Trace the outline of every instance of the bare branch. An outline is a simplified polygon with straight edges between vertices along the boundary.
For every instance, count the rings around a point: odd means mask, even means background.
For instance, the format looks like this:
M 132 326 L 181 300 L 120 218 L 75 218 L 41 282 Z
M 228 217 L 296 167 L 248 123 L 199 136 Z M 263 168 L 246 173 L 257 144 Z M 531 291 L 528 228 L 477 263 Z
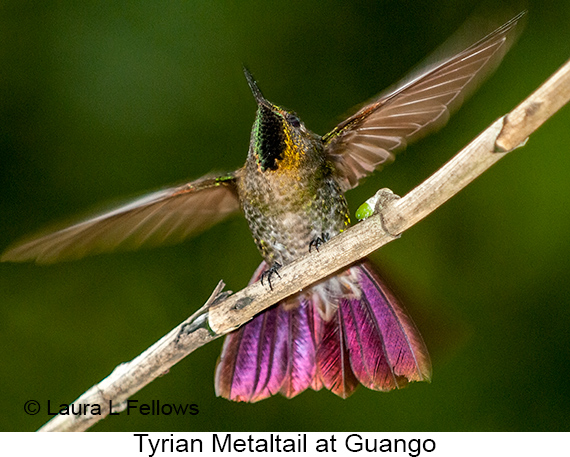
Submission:
M 550 117 L 570 100 L 570 59 L 530 96 L 506 116 L 505 125 L 496 142 L 498 148 L 504 151 L 507 151 L 515 147 L 527 138 Z
M 98 384 L 92 387 L 72 403 L 86 405 L 100 405 L 101 409 L 97 414 L 92 414 L 88 408 L 88 414 L 76 415 L 57 415 L 37 431 L 84 431 L 111 413 L 116 413 L 125 409 L 127 399 L 158 377 L 168 372 L 169 368 L 199 347 L 221 336 L 211 333 L 207 327 L 207 310 L 218 300 L 227 296 L 231 292 L 222 292 L 225 283 L 220 281 L 205 305 L 149 348 L 131 361 L 117 366 L 112 373 Z
M 119 411 L 129 397 L 197 348 L 243 325 L 259 312 L 364 257 L 392 240 L 440 206 L 513 149 L 523 144 L 531 133 L 570 100 L 570 61 L 568 61 L 535 92 L 509 114 L 497 120 L 432 176 L 400 199 L 390 199 L 378 213 L 333 238 L 315 252 L 306 255 L 279 270 L 281 279 L 273 283 L 273 290 L 269 290 L 258 282 L 229 297 L 221 291 L 224 283 L 220 283 L 204 307 L 132 361 L 118 366 L 109 376 L 82 395 L 74 403 L 101 404 L 101 415 L 73 416 L 56 416 L 39 431 L 78 431 L 85 430 L 110 413 L 110 400 L 113 404 L 113 411 Z

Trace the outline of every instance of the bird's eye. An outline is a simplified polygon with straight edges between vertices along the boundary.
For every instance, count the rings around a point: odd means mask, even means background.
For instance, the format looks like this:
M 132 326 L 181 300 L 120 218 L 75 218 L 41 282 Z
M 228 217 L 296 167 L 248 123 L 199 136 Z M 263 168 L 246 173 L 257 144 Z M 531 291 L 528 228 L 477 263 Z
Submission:
M 288 113 L 287 118 L 288 122 L 294 127 L 296 128 L 300 127 L 301 122 L 300 121 L 296 115 L 292 113 Z

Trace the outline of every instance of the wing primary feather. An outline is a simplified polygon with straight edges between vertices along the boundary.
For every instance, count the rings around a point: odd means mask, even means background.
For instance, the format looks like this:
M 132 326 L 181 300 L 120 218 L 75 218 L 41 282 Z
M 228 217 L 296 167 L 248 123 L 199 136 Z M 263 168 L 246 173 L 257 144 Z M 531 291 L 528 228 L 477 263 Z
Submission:
M 66 227 L 46 233 L 41 233 L 16 243 L 5 251 L 0 258 L 1 261 L 34 261 L 38 263 L 48 263 L 78 259 L 88 255 L 108 252 L 117 249 L 123 250 L 155 245 L 176 243 L 224 219 L 240 209 L 234 174 L 220 177 L 205 177 L 187 184 L 154 192 L 113 210 Z
M 377 97 L 322 138 L 327 155 L 334 165 L 342 188 L 347 190 L 356 186 L 360 180 L 370 173 L 370 169 L 376 169 L 394 159 L 394 154 L 410 143 L 443 126 L 448 121 L 450 115 L 498 65 L 518 34 L 518 26 L 527 11 L 523 11 L 505 24 L 474 44 L 428 68 L 421 74 L 412 78 L 406 78 L 392 90 Z M 376 151 L 375 156 L 362 157 L 357 152 L 363 137 L 366 138 L 366 149 Z M 399 140 L 395 141 L 394 136 L 381 132 L 384 127 L 390 127 L 392 133 L 399 130 Z

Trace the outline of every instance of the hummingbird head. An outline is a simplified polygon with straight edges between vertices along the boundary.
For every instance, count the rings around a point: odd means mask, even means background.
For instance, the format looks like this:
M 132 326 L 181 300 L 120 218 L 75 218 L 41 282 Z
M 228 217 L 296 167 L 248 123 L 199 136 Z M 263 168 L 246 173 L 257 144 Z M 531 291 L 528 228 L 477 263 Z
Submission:
M 258 105 L 256 116 L 252 132 L 249 154 L 249 160 L 255 160 L 258 170 L 262 172 L 275 171 L 295 171 L 300 167 L 304 160 L 305 153 L 312 148 L 315 135 L 306 129 L 295 113 L 284 109 L 271 103 L 263 96 L 250 72 L 244 66 L 244 72 L 248 83 Z

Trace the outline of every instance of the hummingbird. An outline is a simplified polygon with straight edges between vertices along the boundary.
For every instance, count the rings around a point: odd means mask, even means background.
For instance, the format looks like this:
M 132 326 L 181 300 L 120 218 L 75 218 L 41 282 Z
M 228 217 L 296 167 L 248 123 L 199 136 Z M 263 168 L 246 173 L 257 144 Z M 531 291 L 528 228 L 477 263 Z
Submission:
M 450 114 L 501 61 L 513 40 L 522 12 L 499 28 L 462 51 L 442 60 L 370 101 L 323 137 L 309 130 L 294 112 L 273 104 L 265 98 L 250 72 L 243 70 L 257 106 L 246 162 L 241 169 L 218 176 L 206 176 L 194 181 L 155 192 L 114 210 L 53 232 L 41 234 L 15 244 L 3 253 L 1 261 L 49 263 L 76 259 L 97 253 L 179 242 L 242 210 L 263 260 L 249 282 L 278 280 L 278 268 L 319 246 L 350 227 L 350 213 L 344 194 L 373 172 L 394 159 L 394 155 L 408 144 L 446 124 Z M 370 389 L 384 391 L 401 388 L 414 381 L 431 381 L 431 362 L 425 343 L 410 316 L 369 260 L 364 259 L 269 308 L 226 337 L 215 371 L 215 390 L 217 395 L 234 401 L 255 402 L 279 393 L 290 399 L 307 389 L 327 389 L 346 399 L 361 384 Z

